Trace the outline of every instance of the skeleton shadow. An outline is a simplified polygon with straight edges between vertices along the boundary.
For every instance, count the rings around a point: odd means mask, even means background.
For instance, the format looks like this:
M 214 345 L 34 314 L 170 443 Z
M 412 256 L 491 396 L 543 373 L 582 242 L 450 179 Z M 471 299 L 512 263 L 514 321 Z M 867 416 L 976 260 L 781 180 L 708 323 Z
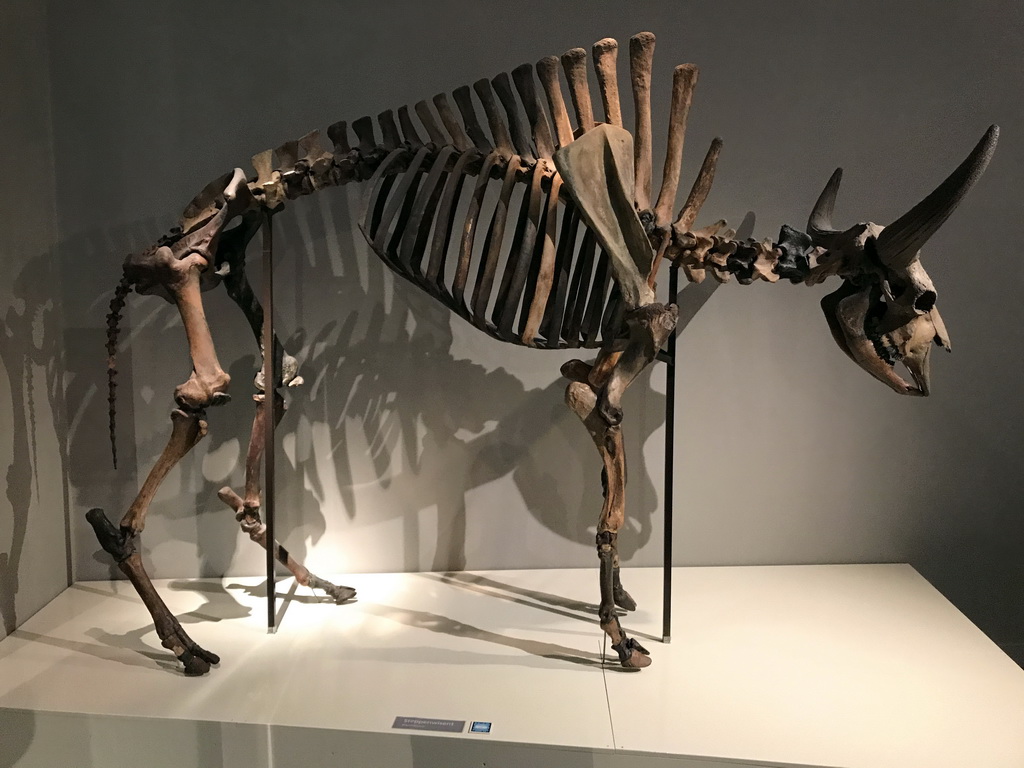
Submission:
M 31 259 L 10 282 L 14 301 L 6 309 L 0 335 L 0 359 L 8 378 L 11 402 L 11 461 L 5 474 L 6 493 L 12 512 L 11 541 L 6 551 L 0 551 L 0 616 L 5 634 L 11 634 L 18 625 L 16 596 L 20 588 L 19 574 L 33 500 L 40 501 L 38 441 L 39 433 L 37 393 L 43 390 L 57 443 L 60 476 L 63 487 L 63 513 L 66 533 L 68 523 L 67 442 L 62 391 L 63 353 L 62 333 L 58 301 L 51 288 L 58 283 L 54 274 L 54 252 L 47 252 Z M 71 564 L 69 552 L 65 563 L 67 584 L 71 579 Z M 41 368 L 43 376 L 42 388 L 36 378 Z

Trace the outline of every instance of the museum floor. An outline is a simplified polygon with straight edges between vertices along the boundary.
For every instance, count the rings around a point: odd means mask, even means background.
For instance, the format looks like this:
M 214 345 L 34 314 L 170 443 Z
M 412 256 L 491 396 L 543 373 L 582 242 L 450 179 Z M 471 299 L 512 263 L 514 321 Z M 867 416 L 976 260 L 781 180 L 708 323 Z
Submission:
M 260 578 L 159 582 L 158 586 L 195 640 L 224 658 L 207 678 L 186 678 L 155 637 L 143 607 L 126 582 L 77 582 L 0 644 L 0 766 L 44 766 L 223 766 L 252 768 L 342 766 L 485 766 L 580 767 L 842 766 L 846 768 L 962 767 L 1013 768 L 1024 766 L 1024 673 L 908 565 L 675 568 L 673 640 L 660 643 L 661 575 L 658 569 L 627 569 L 624 581 L 642 607 L 626 624 L 651 652 L 655 664 L 638 674 L 605 662 L 602 638 L 595 621 L 597 569 L 354 575 L 342 580 L 359 590 L 359 600 L 343 606 L 325 605 L 286 579 L 277 633 L 268 635 Z M 458 734 L 393 728 L 398 717 L 465 722 Z M 471 732 L 473 722 L 490 723 L 489 733 Z

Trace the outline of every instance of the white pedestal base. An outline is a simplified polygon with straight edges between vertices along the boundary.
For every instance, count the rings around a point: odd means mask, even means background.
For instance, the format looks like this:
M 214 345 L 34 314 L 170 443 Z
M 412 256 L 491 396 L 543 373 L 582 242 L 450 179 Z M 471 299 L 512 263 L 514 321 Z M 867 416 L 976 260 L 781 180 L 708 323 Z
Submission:
M 352 575 L 339 580 L 360 590 L 358 602 L 342 606 L 321 603 L 286 580 L 279 631 L 267 634 L 260 579 L 162 581 L 157 586 L 195 640 L 225 659 L 205 678 L 184 678 L 175 659 L 159 645 L 144 608 L 127 582 L 76 583 L 0 645 L 0 766 L 122 766 L 357 767 L 510 766 L 680 768 L 751 765 L 903 768 L 907 766 L 1013 768 L 1024 766 L 1024 672 L 907 565 L 676 568 L 673 643 L 659 643 L 661 591 L 658 569 L 624 569 L 624 583 L 642 607 L 623 621 L 652 653 L 654 665 L 636 674 L 603 659 L 603 636 L 596 624 L 597 570 Z M 458 734 L 394 730 L 396 716 L 468 721 Z M 488 734 L 468 733 L 472 720 L 493 723 Z

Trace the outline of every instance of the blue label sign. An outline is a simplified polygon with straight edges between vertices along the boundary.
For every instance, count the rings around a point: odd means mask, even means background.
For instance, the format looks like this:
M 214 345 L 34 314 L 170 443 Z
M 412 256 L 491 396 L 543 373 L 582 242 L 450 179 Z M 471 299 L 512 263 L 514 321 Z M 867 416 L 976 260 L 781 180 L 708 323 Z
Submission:
M 479 721 L 473 721 L 471 725 L 470 731 L 474 733 L 489 733 L 491 730 L 491 722 Z

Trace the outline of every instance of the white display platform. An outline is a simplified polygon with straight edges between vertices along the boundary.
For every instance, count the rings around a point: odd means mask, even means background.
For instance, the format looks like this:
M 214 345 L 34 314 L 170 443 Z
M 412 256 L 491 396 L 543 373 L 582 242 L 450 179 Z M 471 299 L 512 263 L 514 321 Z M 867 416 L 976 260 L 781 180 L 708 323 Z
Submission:
M 1024 672 L 907 565 L 676 568 L 673 642 L 660 643 L 661 570 L 624 569 L 624 582 L 642 607 L 624 622 L 651 651 L 655 664 L 639 673 L 603 661 L 601 633 L 596 624 L 597 569 L 345 576 L 343 582 L 359 589 L 359 601 L 343 606 L 320 603 L 286 580 L 279 632 L 267 634 L 261 579 L 163 581 L 157 585 L 194 639 L 224 657 L 221 665 L 204 678 L 187 678 L 154 636 L 147 613 L 127 582 L 78 582 L 0 644 L 0 766 L 223 767 L 251 768 L 524 766 L 528 768 L 774 766 L 1021 768 L 1024 764 Z M 460 734 L 392 729 L 396 716 L 468 721 Z M 490 734 L 468 733 L 473 720 L 492 722 Z

